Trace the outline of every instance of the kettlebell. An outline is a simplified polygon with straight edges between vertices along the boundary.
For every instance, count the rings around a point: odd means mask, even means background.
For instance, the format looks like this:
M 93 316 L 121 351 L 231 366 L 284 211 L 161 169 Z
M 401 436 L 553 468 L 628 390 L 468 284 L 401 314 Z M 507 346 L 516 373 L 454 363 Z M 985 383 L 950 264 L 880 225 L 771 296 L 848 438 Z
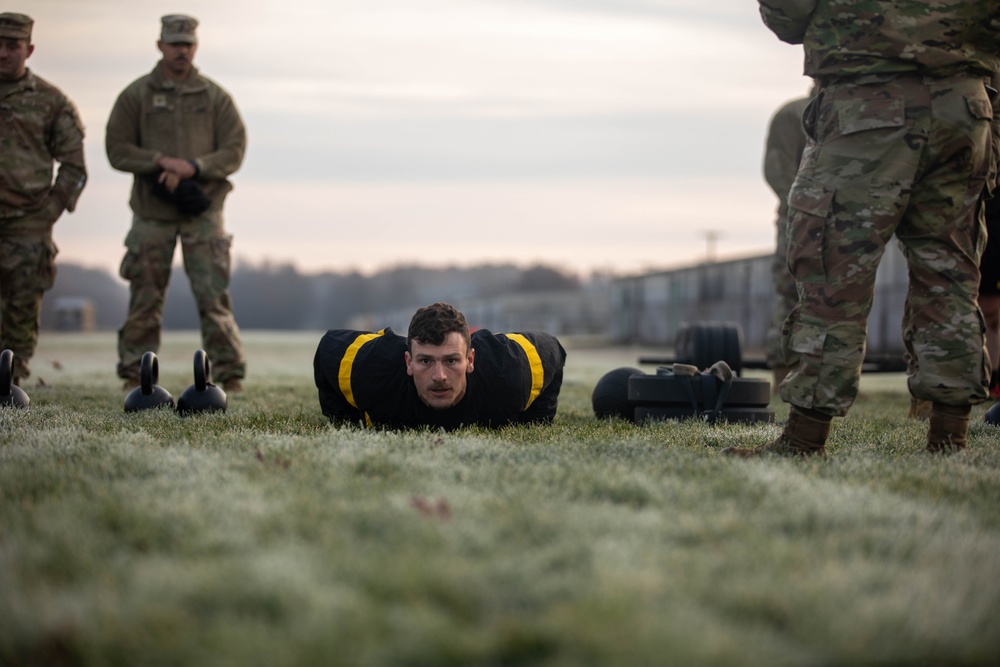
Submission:
M 207 355 L 204 350 L 197 350 L 194 356 L 194 375 L 195 383 L 186 389 L 178 399 L 177 408 L 179 414 L 186 415 L 207 412 L 225 412 L 228 406 L 227 396 L 223 390 L 211 382 L 211 365 Z
M 155 353 L 148 351 L 142 355 L 140 367 L 140 386 L 133 389 L 126 397 L 124 403 L 124 412 L 135 412 L 143 410 L 153 409 L 165 406 L 174 407 L 174 400 L 171 394 L 165 389 L 157 384 L 158 380 L 158 361 Z
M 30 402 L 30 400 L 26 393 L 19 387 L 13 384 L 13 375 L 12 371 L 13 357 L 13 351 L 6 349 L 0 353 L 0 407 L 10 406 L 20 408 L 27 408 Z
M 1000 401 L 998 401 L 993 406 L 988 409 L 984 416 L 984 421 L 988 424 L 995 426 L 1000 426 Z

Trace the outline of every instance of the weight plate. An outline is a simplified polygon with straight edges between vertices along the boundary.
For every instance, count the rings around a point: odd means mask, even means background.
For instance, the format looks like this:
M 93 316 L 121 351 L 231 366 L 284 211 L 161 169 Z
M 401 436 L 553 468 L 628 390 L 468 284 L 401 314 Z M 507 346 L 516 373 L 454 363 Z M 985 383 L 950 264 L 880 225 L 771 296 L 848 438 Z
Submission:
M 628 400 L 638 404 L 646 405 L 667 403 L 671 404 L 690 405 L 689 395 L 684 385 L 689 380 L 673 375 L 636 375 L 628 378 Z M 765 407 L 771 402 L 771 384 L 765 380 L 736 377 L 733 381 L 725 405 L 734 406 Z M 702 375 L 691 377 L 691 386 L 696 400 L 701 404 L 703 400 Z M 713 381 L 717 382 L 717 392 L 723 387 L 713 376 Z
M 684 363 L 696 366 L 700 369 L 708 368 L 720 360 L 725 361 L 738 376 L 743 368 L 742 355 L 742 332 L 738 324 L 731 322 L 705 321 L 707 322 L 682 323 L 675 338 L 675 354 L 678 363 Z
M 596 416 L 601 419 L 613 417 L 632 419 L 634 406 L 628 399 L 627 381 L 632 376 L 640 376 L 645 375 L 644 371 L 631 367 L 622 367 L 610 371 L 600 378 L 595 387 L 592 394 L 592 407 Z
M 694 365 L 700 369 L 704 369 L 711 365 L 712 362 L 706 365 L 705 360 L 711 355 L 709 338 L 703 323 L 692 325 L 689 336 L 689 350 L 690 364 Z
M 682 323 L 676 334 L 675 340 L 674 353 L 677 363 L 690 363 L 691 358 L 690 325 L 686 323 Z
M 706 323 L 703 327 L 703 338 L 705 342 L 705 349 L 701 351 L 699 358 L 699 368 L 704 369 L 708 368 L 718 361 L 724 359 L 723 336 L 723 331 L 719 324 L 713 323 Z
M 743 367 L 742 354 L 742 332 L 739 326 L 735 324 L 726 324 L 724 329 L 723 342 L 723 358 L 729 365 L 735 374 L 740 375 Z

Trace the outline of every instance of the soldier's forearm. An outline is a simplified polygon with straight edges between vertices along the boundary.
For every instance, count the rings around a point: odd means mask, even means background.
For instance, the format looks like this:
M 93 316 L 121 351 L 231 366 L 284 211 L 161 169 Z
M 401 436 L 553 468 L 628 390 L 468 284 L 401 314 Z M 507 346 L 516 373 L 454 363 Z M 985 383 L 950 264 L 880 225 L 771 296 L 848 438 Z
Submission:
M 82 164 L 61 163 L 51 194 L 56 197 L 66 211 L 73 212 L 86 183 L 87 177 L 86 171 Z
M 210 153 L 193 157 L 199 169 L 199 177 L 206 179 L 224 179 L 237 171 L 241 165 L 244 157 L 246 146 L 246 129 L 241 119 L 232 107 L 228 107 L 217 120 L 215 142 L 216 149 Z
M 109 142 L 106 147 L 107 156 L 112 167 L 117 170 L 135 174 L 147 174 L 158 170 L 157 161 L 163 154 L 154 150 L 142 148 L 133 144 Z
M 243 162 L 243 148 L 225 148 L 209 154 L 195 158 L 194 162 L 197 164 L 200 178 L 209 179 L 224 179 L 237 171 Z

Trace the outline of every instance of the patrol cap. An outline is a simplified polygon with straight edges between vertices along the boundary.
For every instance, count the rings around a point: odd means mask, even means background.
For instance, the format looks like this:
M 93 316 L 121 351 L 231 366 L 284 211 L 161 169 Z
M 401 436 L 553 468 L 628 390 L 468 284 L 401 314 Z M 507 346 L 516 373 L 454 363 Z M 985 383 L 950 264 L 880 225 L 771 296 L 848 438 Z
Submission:
M 23 14 L 9 12 L 0 13 L 0 37 L 15 39 L 24 39 L 30 41 L 32 28 L 34 22 L 32 18 Z
M 176 15 L 166 15 L 161 18 L 162 27 L 161 32 L 161 40 L 168 43 L 181 43 L 198 44 L 198 39 L 196 33 L 196 29 L 198 25 L 197 19 L 184 15 L 174 14 Z

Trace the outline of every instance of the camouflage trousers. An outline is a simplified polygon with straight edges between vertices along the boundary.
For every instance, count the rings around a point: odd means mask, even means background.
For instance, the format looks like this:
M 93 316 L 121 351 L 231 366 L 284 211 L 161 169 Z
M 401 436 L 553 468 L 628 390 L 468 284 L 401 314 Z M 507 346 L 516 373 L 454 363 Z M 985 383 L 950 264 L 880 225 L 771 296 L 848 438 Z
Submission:
M 772 307 L 772 319 L 766 338 L 766 350 L 767 362 L 770 367 L 787 366 L 794 366 L 797 361 L 797 355 L 789 351 L 784 351 L 782 345 L 782 331 L 785 321 L 796 305 L 798 298 L 795 279 L 789 270 L 787 254 L 788 238 L 788 224 L 787 217 L 779 216 L 776 222 L 776 245 L 771 267 L 772 282 L 776 297 Z
M 237 324 L 234 317 L 229 293 L 231 236 L 225 234 L 221 213 L 211 211 L 201 216 L 173 221 L 157 221 L 134 216 L 132 226 L 125 240 L 126 252 L 120 267 L 120 276 L 130 283 L 130 298 L 127 318 L 118 335 L 118 375 L 124 378 L 139 379 L 141 358 L 145 351 L 158 352 L 161 340 L 162 311 L 167 291 L 174 251 L 179 236 L 185 268 L 199 313 L 203 346 L 211 362 L 213 380 L 219 382 L 245 376 L 245 362 Z
M 987 397 L 989 370 L 984 345 L 984 320 L 977 304 L 979 261 L 985 242 L 985 231 L 976 210 L 989 169 L 992 108 L 983 80 L 960 76 L 945 79 L 899 76 L 884 82 L 826 84 L 806 112 L 804 122 L 810 141 L 790 194 L 789 267 L 796 279 L 799 301 L 783 328 L 783 347 L 801 358 L 781 388 L 781 397 L 788 403 L 837 416 L 846 414 L 857 394 L 876 271 L 885 247 L 895 233 L 908 261 L 909 287 L 904 307 L 903 336 L 910 362 L 909 391 L 917 398 L 959 406 L 979 403 Z
M 10 349 L 14 354 L 12 373 L 14 378 L 26 378 L 30 376 L 30 360 L 33 356 L 38 340 L 41 308 L 43 293 L 53 286 L 56 274 L 55 260 L 58 250 L 52 239 L 50 222 L 46 231 L 35 235 L 7 235 L 3 233 L 3 221 L 0 221 L 0 349 Z

